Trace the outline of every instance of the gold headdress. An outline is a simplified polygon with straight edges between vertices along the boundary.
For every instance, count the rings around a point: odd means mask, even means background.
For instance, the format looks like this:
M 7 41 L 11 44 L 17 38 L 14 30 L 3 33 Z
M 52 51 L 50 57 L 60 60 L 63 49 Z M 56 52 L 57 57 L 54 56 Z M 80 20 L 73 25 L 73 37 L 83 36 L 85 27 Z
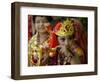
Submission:
M 74 32 L 73 24 L 70 19 L 67 18 L 62 24 L 60 29 L 56 32 L 56 35 L 61 36 L 68 36 L 73 34 Z

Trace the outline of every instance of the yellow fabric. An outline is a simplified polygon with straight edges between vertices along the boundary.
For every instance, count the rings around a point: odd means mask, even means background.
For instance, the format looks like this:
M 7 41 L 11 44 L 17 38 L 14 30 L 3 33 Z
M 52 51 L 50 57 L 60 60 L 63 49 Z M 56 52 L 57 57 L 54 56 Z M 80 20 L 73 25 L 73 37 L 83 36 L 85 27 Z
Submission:
M 39 66 L 41 65 L 42 51 L 42 47 L 43 45 L 47 45 L 48 41 L 48 40 L 45 41 L 40 45 L 37 44 L 37 34 L 33 36 L 30 40 L 28 44 L 28 60 L 29 64 L 28 62 L 29 66 L 34 66 L 32 65 Z M 37 55 L 39 59 L 38 59 L 37 63 L 34 63 L 32 60 L 32 55 L 35 55 L 33 54 L 36 50 L 37 54 Z

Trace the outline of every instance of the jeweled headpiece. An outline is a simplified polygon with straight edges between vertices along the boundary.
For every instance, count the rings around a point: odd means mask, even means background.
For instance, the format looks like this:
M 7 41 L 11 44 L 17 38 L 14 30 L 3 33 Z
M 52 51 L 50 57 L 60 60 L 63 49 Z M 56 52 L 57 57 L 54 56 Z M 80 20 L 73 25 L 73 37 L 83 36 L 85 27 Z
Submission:
M 62 24 L 60 28 L 55 34 L 59 36 L 68 36 L 73 34 L 74 32 L 73 24 L 71 20 L 67 18 Z

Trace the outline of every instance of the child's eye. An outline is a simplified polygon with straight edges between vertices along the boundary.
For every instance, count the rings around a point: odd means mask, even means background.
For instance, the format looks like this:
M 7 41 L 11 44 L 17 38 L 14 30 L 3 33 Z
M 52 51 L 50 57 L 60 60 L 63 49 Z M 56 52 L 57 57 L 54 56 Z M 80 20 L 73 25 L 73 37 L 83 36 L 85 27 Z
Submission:
M 49 21 L 42 21 L 38 20 L 38 21 L 35 22 L 37 23 L 47 23 Z
M 64 41 L 65 41 L 65 38 L 59 38 Z
M 43 22 L 43 23 L 47 23 L 49 21 L 46 20 L 44 21 Z
M 36 20 L 36 23 L 40 23 L 39 19 L 37 22 Z

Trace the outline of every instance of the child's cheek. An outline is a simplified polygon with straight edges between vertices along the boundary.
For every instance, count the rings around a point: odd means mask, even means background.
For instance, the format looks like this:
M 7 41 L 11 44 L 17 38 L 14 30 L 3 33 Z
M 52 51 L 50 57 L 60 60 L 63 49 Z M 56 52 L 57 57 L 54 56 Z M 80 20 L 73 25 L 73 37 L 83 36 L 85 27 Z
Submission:
M 62 45 L 66 44 L 64 43 L 66 42 L 61 40 L 58 42 Z
M 68 45 L 68 43 L 65 39 L 65 45 Z

